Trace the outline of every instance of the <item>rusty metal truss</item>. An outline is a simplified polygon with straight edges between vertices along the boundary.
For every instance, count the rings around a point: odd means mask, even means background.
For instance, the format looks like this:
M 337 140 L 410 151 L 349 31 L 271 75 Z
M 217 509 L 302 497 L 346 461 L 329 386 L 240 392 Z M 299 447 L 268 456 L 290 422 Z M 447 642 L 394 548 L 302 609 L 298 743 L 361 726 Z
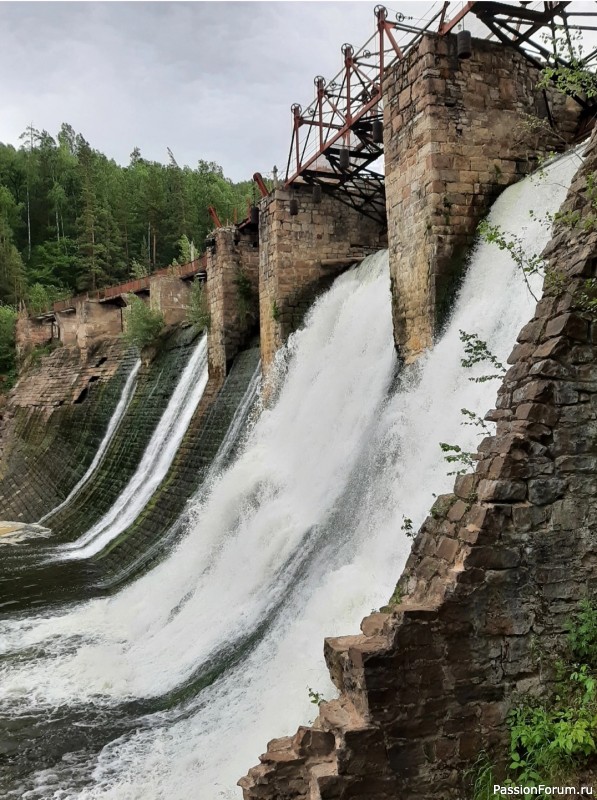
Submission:
M 387 68 L 405 58 L 425 34 L 445 35 L 464 25 L 464 20 L 472 15 L 482 24 L 480 33 L 474 33 L 516 48 L 537 66 L 571 64 L 558 50 L 555 43 L 565 41 L 571 46 L 576 31 L 597 29 L 584 20 L 597 17 L 597 12 L 579 10 L 577 3 L 552 1 L 512 4 L 497 2 L 436 3 L 427 20 L 414 20 L 399 13 L 390 21 L 388 9 L 381 5 L 375 6 L 376 31 L 358 51 L 349 43 L 342 45 L 343 66 L 331 81 L 319 75 L 314 80 L 315 98 L 305 110 L 298 103 L 292 106 L 292 138 L 286 173 L 286 187 L 315 185 L 366 215 L 385 224 L 385 200 L 384 177 L 376 162 L 383 156 L 383 129 L 382 84 Z M 597 49 L 581 59 L 588 69 L 597 61 Z M 577 101 L 586 107 L 588 101 L 578 96 Z M 595 3 L 582 3 L 584 7 L 597 7 Z

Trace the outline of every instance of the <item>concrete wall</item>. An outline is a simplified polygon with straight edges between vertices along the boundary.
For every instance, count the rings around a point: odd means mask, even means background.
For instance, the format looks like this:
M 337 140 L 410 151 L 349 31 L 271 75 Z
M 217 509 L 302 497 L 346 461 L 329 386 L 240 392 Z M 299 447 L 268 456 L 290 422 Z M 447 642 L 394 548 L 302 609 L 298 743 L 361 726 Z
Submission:
M 291 332 L 298 327 L 307 309 L 318 292 L 329 285 L 334 277 L 349 266 L 383 246 L 383 233 L 378 224 L 324 193 L 319 205 L 313 201 L 312 189 L 296 187 L 292 193 L 279 189 L 261 201 L 260 210 L 259 302 L 262 363 L 265 371 L 270 366 L 277 351 Z M 292 195 L 298 199 L 299 213 L 295 216 L 290 216 L 289 203 Z
M 95 301 L 91 300 L 82 302 L 76 306 L 77 332 L 77 345 L 83 351 L 100 340 L 106 338 L 115 338 L 121 335 L 123 330 L 122 309 L 121 304 Z
M 259 251 L 255 232 L 241 232 L 235 227 L 219 228 L 214 232 L 212 242 L 208 247 L 207 262 L 207 294 L 210 319 L 208 335 L 209 376 L 223 378 L 227 373 L 234 357 L 253 334 L 257 332 L 258 310 Z
M 75 308 L 55 313 L 58 330 L 58 335 L 60 340 L 64 346 L 70 347 L 78 345 L 78 317 Z
M 190 293 L 190 282 L 181 280 L 178 276 L 157 275 L 150 277 L 149 285 L 150 289 L 150 307 L 161 312 L 164 317 L 165 324 L 169 326 L 179 324 L 185 321 L 188 312 Z
M 555 135 L 548 126 L 545 96 L 536 87 L 539 72 L 515 51 L 491 42 L 473 40 L 473 58 L 461 62 L 456 55 L 454 35 L 443 38 L 425 36 L 417 50 L 393 67 L 384 83 L 384 141 L 390 266 L 393 285 L 393 312 L 396 346 L 408 362 L 430 345 L 446 314 L 463 271 L 465 257 L 477 225 L 499 192 L 535 167 L 537 153 L 561 148 L 575 130 L 579 114 L 579 105 L 560 96 L 548 96 L 550 109 L 559 129 Z M 529 114 L 544 120 L 538 129 L 529 125 Z

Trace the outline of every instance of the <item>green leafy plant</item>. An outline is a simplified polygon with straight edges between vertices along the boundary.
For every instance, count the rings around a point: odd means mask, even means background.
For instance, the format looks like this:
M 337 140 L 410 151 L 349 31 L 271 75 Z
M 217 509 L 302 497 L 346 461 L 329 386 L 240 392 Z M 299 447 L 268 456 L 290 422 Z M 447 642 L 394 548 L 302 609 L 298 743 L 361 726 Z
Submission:
M 196 279 L 191 287 L 188 312 L 187 313 L 187 320 L 199 331 L 209 329 L 211 321 L 207 298 L 206 285 Z
M 155 341 L 164 327 L 165 324 L 163 315 L 158 310 L 153 310 L 140 298 L 135 295 L 127 295 L 128 310 L 126 331 L 124 337 L 127 342 L 140 350 Z
M 465 780 L 471 784 L 472 794 L 472 800 L 492 800 L 495 796 L 493 788 L 496 783 L 494 775 L 494 768 L 486 752 L 482 751 L 473 764 L 465 773 Z
M 16 358 L 15 339 L 17 315 L 16 309 L 11 306 L 0 304 L 0 375 L 2 378 L 0 381 L 0 391 L 6 391 L 13 387 L 16 378 Z
M 30 313 L 41 313 L 49 310 L 54 302 L 67 297 L 72 293 L 69 290 L 52 285 L 43 285 L 39 283 L 35 283 L 28 287 L 26 302 L 27 308 Z
M 522 273 L 528 290 L 535 300 L 539 299 L 533 293 L 528 279 L 529 275 L 544 274 L 545 265 L 542 257 L 534 253 L 529 254 L 523 241 L 519 236 L 506 234 L 499 226 L 490 224 L 487 219 L 481 221 L 478 227 L 478 233 L 484 241 L 494 244 L 502 251 L 507 251 Z
M 555 663 L 557 683 L 555 691 L 548 697 L 531 701 L 514 708 L 508 716 L 510 734 L 507 775 L 501 785 L 510 786 L 535 787 L 539 785 L 567 781 L 575 776 L 597 753 L 597 604 L 586 599 L 580 602 L 578 611 L 570 625 L 565 658 Z M 482 753 L 478 760 L 482 768 L 480 772 L 479 794 L 474 793 L 474 800 L 481 800 L 488 795 L 483 794 L 484 781 L 494 769 Z
M 473 467 L 475 462 L 474 453 L 464 450 L 458 445 L 440 442 L 440 447 L 444 454 L 444 460 L 449 463 L 459 465 L 461 467 L 448 473 L 450 475 L 458 475 L 468 473 Z
M 244 271 L 239 270 L 234 279 L 237 292 L 237 305 L 240 318 L 243 324 L 251 314 L 255 292 L 250 280 Z
M 459 333 L 460 339 L 464 346 L 464 358 L 461 359 L 461 365 L 468 369 L 479 363 L 485 363 L 497 370 L 495 373 L 469 378 L 471 381 L 480 383 L 495 379 L 502 379 L 505 373 L 505 367 L 490 350 L 486 342 L 480 338 L 478 334 L 474 333 L 470 333 L 460 330 Z
M 403 519 L 401 529 L 405 534 L 409 538 L 413 538 L 416 536 L 416 532 L 413 528 L 413 524 L 411 519 L 403 515 Z
M 280 319 L 280 310 L 275 299 L 272 302 L 272 317 L 277 323 Z
M 579 610 L 569 632 L 568 642 L 573 660 L 586 664 L 597 671 L 597 605 L 587 599 L 583 599 L 579 606 Z
M 325 697 L 320 693 L 314 690 L 310 687 L 308 687 L 308 692 L 309 698 L 311 703 L 319 706 L 321 703 L 326 702 Z

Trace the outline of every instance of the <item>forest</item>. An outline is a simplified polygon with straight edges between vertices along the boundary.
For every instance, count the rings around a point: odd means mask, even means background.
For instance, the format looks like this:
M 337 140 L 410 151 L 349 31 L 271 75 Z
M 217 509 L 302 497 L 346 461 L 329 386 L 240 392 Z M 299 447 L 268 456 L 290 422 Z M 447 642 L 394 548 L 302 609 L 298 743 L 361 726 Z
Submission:
M 148 274 L 158 268 L 187 261 L 193 253 L 198 253 L 207 234 L 213 226 L 207 208 L 213 205 L 222 221 L 245 217 L 247 212 L 247 198 L 253 198 L 254 184 L 250 181 L 235 184 L 224 177 L 222 169 L 216 163 L 199 160 L 196 167 L 180 166 L 168 148 L 169 162 L 164 164 L 144 159 L 138 147 L 133 148 L 128 166 L 121 166 L 97 150 L 68 124 L 63 123 L 56 137 L 30 126 L 22 135 L 20 147 L 0 143 L 0 306 L 25 307 L 30 311 L 42 311 L 57 299 Z

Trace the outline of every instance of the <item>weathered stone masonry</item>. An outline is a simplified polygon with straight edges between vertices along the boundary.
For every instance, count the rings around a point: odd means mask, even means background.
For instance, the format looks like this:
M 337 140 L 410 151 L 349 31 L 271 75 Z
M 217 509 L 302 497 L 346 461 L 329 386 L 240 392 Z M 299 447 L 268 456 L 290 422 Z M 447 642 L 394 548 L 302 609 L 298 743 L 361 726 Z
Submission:
M 328 287 L 338 274 L 367 255 L 380 249 L 385 243 L 385 233 L 378 224 L 324 193 L 319 203 L 315 202 L 311 188 L 296 186 L 291 192 L 280 189 L 262 200 L 260 205 L 259 298 L 261 347 L 263 369 L 267 371 L 277 351 L 291 333 L 298 328 L 306 311 L 318 292 Z M 291 196 L 298 200 L 299 212 L 294 217 L 290 213 Z
M 566 276 L 566 290 L 546 291 L 530 323 L 521 330 L 491 418 L 497 422 L 496 435 L 482 441 L 476 473 L 457 478 L 454 494 L 440 497 L 419 532 L 398 587 L 403 596 L 399 604 L 363 620 L 361 635 L 326 640 L 325 657 L 340 698 L 323 704 L 314 726 L 300 728 L 295 736 L 271 741 L 259 764 L 241 781 L 245 799 L 326 800 L 341 798 L 443 800 L 467 796 L 462 784 L 464 770 L 482 750 L 499 759 L 507 740 L 506 714 L 522 694 L 545 692 L 552 682 L 553 655 L 564 642 L 566 626 L 581 597 L 597 590 L 597 321 L 577 307 L 582 282 L 597 275 L 597 233 L 561 228 L 546 250 L 550 268 Z M 597 140 L 594 136 L 587 161 L 571 188 L 564 208 L 581 208 L 587 173 L 597 170 Z
M 419 47 L 391 69 L 384 83 L 384 144 L 386 179 L 386 193 L 395 339 L 399 352 L 408 362 L 429 347 L 447 312 L 477 225 L 501 189 L 528 173 L 535 166 L 537 153 L 561 148 L 576 130 L 579 112 L 577 104 L 554 93 L 537 91 L 538 71 L 516 51 L 495 43 L 473 39 L 473 58 L 461 62 L 456 55 L 455 36 L 442 37 L 425 36 Z M 543 119 L 545 124 L 538 130 L 529 129 L 528 114 Z M 556 126 L 555 135 L 548 126 L 546 98 Z
M 208 245 L 207 264 L 207 293 L 210 321 L 208 336 L 209 378 L 223 379 L 227 373 L 233 359 L 256 331 L 258 316 L 258 276 L 259 254 L 256 232 L 240 232 L 235 226 L 215 230 Z

